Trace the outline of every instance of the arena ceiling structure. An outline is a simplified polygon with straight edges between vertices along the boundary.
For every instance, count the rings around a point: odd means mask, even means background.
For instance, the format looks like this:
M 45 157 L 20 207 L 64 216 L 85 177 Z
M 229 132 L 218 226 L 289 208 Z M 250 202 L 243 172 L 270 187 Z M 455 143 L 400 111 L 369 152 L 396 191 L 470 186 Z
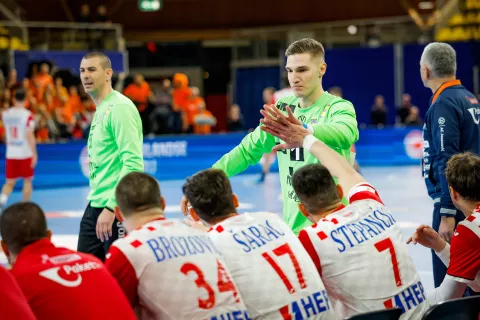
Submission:
M 162 0 L 162 8 L 155 12 L 142 12 L 139 8 L 139 0 L 41 0 L 14 0 L 25 12 L 26 21 L 74 21 L 82 4 L 88 4 L 94 13 L 96 7 L 101 4 L 105 5 L 112 21 L 123 25 L 125 31 L 179 30 L 245 28 L 268 26 L 287 25 L 302 23 L 319 23 L 332 21 L 381 18 L 407 15 L 406 5 L 416 9 L 422 14 L 427 14 L 433 10 L 435 1 L 410 0 L 344 0 L 336 1 L 314 0 L 301 0 L 296 1 L 288 0 L 245 0 L 241 1 L 223 0 Z

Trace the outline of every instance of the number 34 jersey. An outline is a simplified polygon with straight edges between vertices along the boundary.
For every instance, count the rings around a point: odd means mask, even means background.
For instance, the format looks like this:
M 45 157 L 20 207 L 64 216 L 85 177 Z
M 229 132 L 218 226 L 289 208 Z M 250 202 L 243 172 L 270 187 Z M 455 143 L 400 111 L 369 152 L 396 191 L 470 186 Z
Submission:
M 349 195 L 349 205 L 338 209 L 317 223 L 301 231 L 299 237 L 315 264 L 324 282 L 335 311 L 343 317 L 349 317 L 356 314 L 395 307 L 403 309 L 402 319 L 419 319 L 428 308 L 424 289 L 414 264 L 409 255 L 407 246 L 401 231 L 394 218 L 384 205 L 375 189 L 366 182 L 353 187 Z
M 213 226 L 208 233 L 214 244 L 225 258 L 226 265 L 239 289 L 241 295 L 252 318 L 261 319 L 336 319 L 324 286 L 312 260 L 296 236 L 282 219 L 273 213 L 258 212 L 238 215 L 229 218 Z
M 133 307 L 139 307 L 141 319 L 204 320 L 218 320 L 227 319 L 246 320 L 250 318 L 235 284 L 222 258 L 205 232 L 194 229 L 181 222 L 161 219 L 152 221 L 135 230 L 125 237 L 115 242 L 110 249 L 106 262 L 107 267 L 117 280 Z

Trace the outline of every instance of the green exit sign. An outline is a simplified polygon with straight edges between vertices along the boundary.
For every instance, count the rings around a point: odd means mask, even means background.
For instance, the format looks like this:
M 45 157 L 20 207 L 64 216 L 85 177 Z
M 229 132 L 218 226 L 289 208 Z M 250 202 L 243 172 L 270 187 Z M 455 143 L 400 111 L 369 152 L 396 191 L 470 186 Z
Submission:
M 162 7 L 162 1 L 164 0 L 139 0 L 139 3 L 138 3 L 140 11 L 157 11 L 161 9 Z

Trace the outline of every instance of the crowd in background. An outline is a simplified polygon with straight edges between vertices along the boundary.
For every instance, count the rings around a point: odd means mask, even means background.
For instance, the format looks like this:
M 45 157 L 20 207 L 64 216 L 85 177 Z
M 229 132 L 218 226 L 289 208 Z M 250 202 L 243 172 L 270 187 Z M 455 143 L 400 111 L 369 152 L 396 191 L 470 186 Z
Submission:
M 0 112 L 12 106 L 12 98 L 16 87 L 23 86 L 27 92 L 26 107 L 35 115 L 36 135 L 38 143 L 43 143 L 74 139 L 86 139 L 95 110 L 95 105 L 85 93 L 77 77 L 59 72 L 52 72 L 52 68 L 48 63 L 32 64 L 27 78 L 20 81 L 15 70 L 11 70 L 5 78 L 0 72 Z M 178 73 L 169 78 L 162 79 L 159 85 L 150 85 L 140 73 L 129 76 L 120 72 L 114 81 L 116 90 L 121 92 L 131 99 L 138 108 L 143 124 L 143 132 L 145 136 L 154 136 L 166 134 L 210 134 L 217 123 L 217 119 L 208 109 L 198 87 L 189 86 L 188 76 Z M 405 93 L 402 97 L 402 104 L 396 108 L 395 126 L 419 126 L 423 123 L 417 106 L 413 105 L 410 95 Z M 379 128 L 392 125 L 387 119 L 388 109 L 382 95 L 377 95 L 372 106 L 370 125 Z M 233 104 L 229 109 L 226 121 L 228 131 L 246 131 L 240 106 Z M 338 86 L 327 89 L 330 93 L 342 97 L 342 90 Z M 4 129 L 0 118 L 0 139 L 4 140 Z
M 402 94 L 402 100 L 400 105 L 396 107 L 395 114 L 395 123 L 389 123 L 387 116 L 389 108 L 386 105 L 383 95 L 376 95 L 374 99 L 374 103 L 371 109 L 369 125 L 380 129 L 390 125 L 394 125 L 398 127 L 407 126 L 420 126 L 424 123 L 420 116 L 420 112 L 418 107 L 412 104 L 411 96 L 407 93 Z M 343 97 L 342 89 L 339 87 L 330 87 L 328 92 L 339 97 Z
M 52 72 L 51 67 L 48 63 L 32 64 L 28 76 L 20 81 L 17 76 L 16 70 L 11 70 L 5 78 L 0 71 L 0 112 L 12 107 L 12 99 L 16 88 L 22 87 L 27 91 L 27 97 L 25 107 L 33 113 L 35 118 L 35 131 L 37 142 L 44 143 L 74 139 L 86 139 L 96 107 L 89 96 L 85 94 L 78 78 L 68 73 Z M 198 87 L 189 87 L 187 75 L 181 74 L 176 74 L 172 77 L 163 79 L 160 86 L 151 88 L 142 75 L 138 73 L 130 77 L 123 73 L 119 73 L 114 82 L 116 91 L 120 91 L 132 100 L 138 108 L 143 124 L 143 132 L 145 136 L 188 133 L 201 134 L 209 134 L 215 125 L 217 120 L 207 108 L 205 101 L 201 96 Z M 242 120 L 239 107 L 232 105 L 229 118 L 229 128 L 233 130 L 243 130 Z M 4 142 L 5 134 L 3 125 L 0 118 L 0 139 Z
M 31 69 L 30 76 L 19 81 L 16 70 L 11 70 L 5 80 L 0 80 L 0 111 L 3 111 L 12 106 L 12 98 L 17 87 L 23 87 L 26 92 L 26 103 L 25 107 L 33 113 L 35 118 L 35 133 L 38 143 L 57 141 L 63 139 L 82 139 L 86 128 L 88 128 L 95 111 L 95 106 L 89 98 L 79 93 L 79 89 L 77 85 L 65 86 L 63 78 L 59 76 L 54 78 L 51 74 L 49 64 L 43 63 L 39 66 L 34 64 Z M 0 135 L 3 141 L 5 134 L 3 124 L 0 120 Z

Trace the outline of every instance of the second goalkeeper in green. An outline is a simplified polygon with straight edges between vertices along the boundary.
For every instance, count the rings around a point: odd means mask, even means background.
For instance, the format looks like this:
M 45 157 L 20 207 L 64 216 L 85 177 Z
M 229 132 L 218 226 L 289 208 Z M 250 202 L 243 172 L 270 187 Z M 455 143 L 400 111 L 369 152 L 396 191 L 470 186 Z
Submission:
M 359 135 L 355 111 L 351 102 L 334 96 L 323 90 L 322 79 L 326 71 L 325 54 L 323 46 L 314 39 L 304 39 L 292 43 L 285 52 L 287 59 L 286 68 L 290 85 L 295 95 L 285 97 L 276 103 L 277 112 L 286 112 L 287 105 L 293 112 L 288 119 L 294 123 L 301 124 L 306 128 L 317 138 L 336 151 L 352 163 L 354 159 L 350 151 L 351 147 L 358 139 Z M 311 224 L 300 212 L 298 206 L 299 200 L 292 187 L 291 178 L 294 172 L 301 167 L 308 164 L 318 163 L 317 159 L 302 147 L 289 150 L 279 150 L 284 142 L 270 134 L 261 130 L 259 125 L 255 130 L 244 137 L 241 143 L 215 163 L 212 167 L 223 170 L 230 177 L 244 171 L 249 166 L 257 164 L 264 153 L 268 153 L 278 148 L 277 154 L 283 199 L 283 215 L 286 222 L 297 235 L 302 229 Z M 186 200 L 182 199 L 181 207 L 186 214 Z

